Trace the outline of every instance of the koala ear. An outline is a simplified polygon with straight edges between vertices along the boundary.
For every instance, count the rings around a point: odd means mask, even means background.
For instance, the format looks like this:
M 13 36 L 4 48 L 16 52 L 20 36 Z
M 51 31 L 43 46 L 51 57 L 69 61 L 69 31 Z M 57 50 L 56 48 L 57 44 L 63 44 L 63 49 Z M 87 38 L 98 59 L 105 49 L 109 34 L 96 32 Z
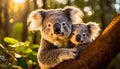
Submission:
M 68 6 L 63 9 L 63 10 L 70 20 L 71 20 L 72 24 L 78 23 L 82 23 L 83 21 L 83 19 L 82 19 L 84 15 L 82 11 L 78 8 L 70 6 Z
M 31 12 L 28 17 L 27 22 L 29 26 L 29 30 L 39 30 L 42 22 L 45 16 L 45 10 L 41 9 L 40 10 L 36 10 Z
M 100 29 L 100 28 L 98 24 L 94 22 L 88 22 L 87 25 L 87 27 L 91 36 L 90 35 L 91 39 L 95 40 L 94 39 L 99 35 Z

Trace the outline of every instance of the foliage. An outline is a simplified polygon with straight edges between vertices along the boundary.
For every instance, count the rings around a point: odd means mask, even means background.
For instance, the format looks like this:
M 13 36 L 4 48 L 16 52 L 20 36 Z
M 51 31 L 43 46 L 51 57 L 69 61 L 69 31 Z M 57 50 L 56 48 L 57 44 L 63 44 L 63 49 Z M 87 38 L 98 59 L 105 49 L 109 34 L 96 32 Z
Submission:
M 37 66 L 36 67 L 36 69 L 40 67 L 37 67 L 38 66 L 37 59 L 37 50 L 36 49 L 40 46 L 38 45 L 29 43 L 31 42 L 29 41 L 21 42 L 13 38 L 9 37 L 5 37 L 4 40 L 7 44 L 7 46 L 4 46 L 0 44 L 0 48 L 1 50 L 0 51 L 0 63 L 3 63 L 4 61 L 4 64 L 0 64 L 0 68 L 4 68 L 9 67 L 6 65 L 9 65 L 10 68 L 9 69 L 17 68 L 20 69 L 29 69 L 33 66 Z M 6 57 L 5 55 L 1 54 L 1 53 L 7 53 L 8 54 Z M 9 55 L 9 57 L 7 57 L 8 55 Z

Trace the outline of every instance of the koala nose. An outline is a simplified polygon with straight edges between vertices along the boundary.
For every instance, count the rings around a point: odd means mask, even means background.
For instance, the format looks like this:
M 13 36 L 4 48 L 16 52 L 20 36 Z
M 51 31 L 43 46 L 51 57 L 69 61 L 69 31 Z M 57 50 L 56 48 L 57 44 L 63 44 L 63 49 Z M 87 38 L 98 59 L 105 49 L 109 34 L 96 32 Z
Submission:
M 81 39 L 81 35 L 79 34 L 77 35 L 76 36 L 76 40 L 78 43 Z
M 61 25 L 58 23 L 56 23 L 53 27 L 55 35 L 56 34 L 60 34 L 61 29 L 60 31 L 61 28 Z

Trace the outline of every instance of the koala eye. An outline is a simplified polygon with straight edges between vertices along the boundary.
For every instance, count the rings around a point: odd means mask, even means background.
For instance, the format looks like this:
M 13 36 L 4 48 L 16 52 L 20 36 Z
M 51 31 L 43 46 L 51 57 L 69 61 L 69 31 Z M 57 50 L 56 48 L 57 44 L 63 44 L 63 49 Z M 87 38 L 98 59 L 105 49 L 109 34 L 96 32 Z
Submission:
M 65 26 L 65 22 L 64 21 L 62 25 Z
M 84 34 L 83 32 L 83 36 L 86 36 L 85 32 Z
M 49 27 L 51 27 L 51 24 L 46 25 Z
M 75 35 L 75 33 L 72 33 L 72 35 Z

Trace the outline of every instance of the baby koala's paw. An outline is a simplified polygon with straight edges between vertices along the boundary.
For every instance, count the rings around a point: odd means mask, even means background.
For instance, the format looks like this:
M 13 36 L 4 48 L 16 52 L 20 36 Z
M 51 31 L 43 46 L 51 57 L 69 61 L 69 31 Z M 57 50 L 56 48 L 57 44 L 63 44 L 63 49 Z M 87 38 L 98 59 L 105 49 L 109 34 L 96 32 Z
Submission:
M 63 52 L 59 57 L 60 62 L 65 61 L 63 60 L 67 60 L 76 59 L 78 56 L 78 52 L 77 48 L 70 48 L 72 49 L 68 49 L 64 50 L 64 54 Z
M 69 50 L 69 56 L 72 58 L 70 59 L 74 59 L 78 58 L 78 52 L 79 52 L 77 48 L 73 48 Z

